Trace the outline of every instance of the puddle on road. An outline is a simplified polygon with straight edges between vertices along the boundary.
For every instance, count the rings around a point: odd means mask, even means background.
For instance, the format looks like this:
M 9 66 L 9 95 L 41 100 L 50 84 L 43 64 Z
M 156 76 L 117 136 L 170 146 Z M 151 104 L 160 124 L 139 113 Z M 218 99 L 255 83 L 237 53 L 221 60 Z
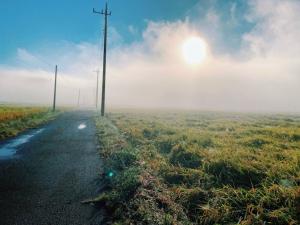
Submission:
M 29 142 L 30 139 L 36 135 L 39 134 L 44 131 L 44 128 L 35 131 L 29 134 L 22 135 L 11 140 L 7 143 L 2 145 L 0 145 L 0 159 L 8 159 L 14 156 L 16 153 L 18 149 L 18 147 L 28 142 Z
M 79 125 L 78 128 L 80 130 L 85 129 L 86 128 L 86 124 L 83 123 Z

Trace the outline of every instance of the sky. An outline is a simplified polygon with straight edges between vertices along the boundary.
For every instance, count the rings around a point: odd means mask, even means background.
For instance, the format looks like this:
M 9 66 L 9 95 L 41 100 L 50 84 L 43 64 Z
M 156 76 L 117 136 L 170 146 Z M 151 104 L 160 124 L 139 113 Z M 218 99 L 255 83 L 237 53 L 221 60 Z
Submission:
M 110 0 L 108 3 L 113 15 L 109 17 L 107 87 L 107 103 L 109 107 L 162 108 L 170 108 L 202 110 L 243 111 L 300 112 L 300 45 L 300 0 L 294 0 L 163 0 L 130 0 L 124 1 Z M 106 2 L 102 0 L 63 0 L 42 1 L 34 0 L 20 1 L 2 0 L 0 6 L 0 102 L 48 104 L 52 102 L 54 67 L 57 63 L 59 67 L 58 92 L 58 105 L 76 105 L 78 92 L 81 89 L 81 106 L 92 106 L 95 101 L 96 76 L 95 69 L 101 69 L 103 33 L 103 18 L 99 15 L 91 13 L 93 8 L 101 10 Z M 196 66 L 187 65 L 182 56 L 181 47 L 186 40 L 194 36 L 202 38 L 207 44 L 208 53 L 204 62 Z

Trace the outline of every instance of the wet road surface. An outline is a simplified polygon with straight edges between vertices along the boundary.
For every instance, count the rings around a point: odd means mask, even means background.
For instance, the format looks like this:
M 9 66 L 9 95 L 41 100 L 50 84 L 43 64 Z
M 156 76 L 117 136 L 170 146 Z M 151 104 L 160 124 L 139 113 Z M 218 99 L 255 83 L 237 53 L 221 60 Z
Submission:
M 55 120 L 51 122 L 47 125 L 34 131 L 30 131 L 17 138 L 10 140 L 5 143 L 0 143 L 0 151 L 7 150 L 11 155 L 4 153 L 0 157 L 0 225 L 62 225 L 66 224 L 71 225 L 84 225 L 103 224 L 103 213 L 89 205 L 84 205 L 79 202 L 97 195 L 97 191 L 101 185 L 98 178 L 101 171 L 101 160 L 97 153 L 96 140 L 96 129 L 93 120 L 94 111 L 86 112 L 68 112 L 61 115 Z M 31 137 L 25 142 L 22 137 Z

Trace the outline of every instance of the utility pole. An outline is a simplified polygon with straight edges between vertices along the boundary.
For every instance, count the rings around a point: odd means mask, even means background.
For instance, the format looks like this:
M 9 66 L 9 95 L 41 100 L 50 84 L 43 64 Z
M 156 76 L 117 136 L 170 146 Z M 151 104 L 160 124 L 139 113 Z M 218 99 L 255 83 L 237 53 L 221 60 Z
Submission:
M 97 73 L 97 77 L 96 92 L 96 109 L 98 109 L 98 102 L 99 90 L 98 92 L 99 86 L 99 72 L 101 71 L 97 70 L 95 71 L 93 71 Z
M 55 79 L 54 88 L 54 92 L 53 107 L 53 112 L 55 112 L 56 108 L 56 94 L 57 80 L 57 73 L 58 67 L 56 64 L 55 69 Z
M 108 19 L 107 17 L 111 15 L 111 12 L 109 12 L 108 7 L 108 3 L 106 2 L 105 8 L 104 12 L 103 10 L 100 12 L 94 10 L 96 9 L 93 9 L 93 13 L 95 13 L 99 14 L 104 15 L 105 22 L 104 33 L 104 43 L 103 60 L 103 72 L 102 89 L 102 93 L 101 110 L 101 116 L 103 117 L 105 114 L 105 96 L 106 78 L 106 61 L 107 43 L 107 27 Z
M 79 88 L 78 95 L 77 106 L 79 109 L 80 105 L 80 100 L 81 90 Z

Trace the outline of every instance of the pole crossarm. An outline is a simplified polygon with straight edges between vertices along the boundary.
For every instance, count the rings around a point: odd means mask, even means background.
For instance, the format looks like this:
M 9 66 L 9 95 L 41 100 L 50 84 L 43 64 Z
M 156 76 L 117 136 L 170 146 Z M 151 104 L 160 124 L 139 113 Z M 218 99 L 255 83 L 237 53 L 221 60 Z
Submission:
M 93 13 L 98 14 L 110 16 L 112 15 L 111 10 L 110 12 L 106 12 L 102 10 L 101 12 L 97 11 L 93 8 Z
M 111 11 L 108 10 L 108 5 L 106 2 L 105 10 L 101 10 L 101 12 L 94 9 L 96 8 L 93 8 L 93 13 L 98 14 L 100 14 L 106 16 L 111 16 L 112 15 Z

